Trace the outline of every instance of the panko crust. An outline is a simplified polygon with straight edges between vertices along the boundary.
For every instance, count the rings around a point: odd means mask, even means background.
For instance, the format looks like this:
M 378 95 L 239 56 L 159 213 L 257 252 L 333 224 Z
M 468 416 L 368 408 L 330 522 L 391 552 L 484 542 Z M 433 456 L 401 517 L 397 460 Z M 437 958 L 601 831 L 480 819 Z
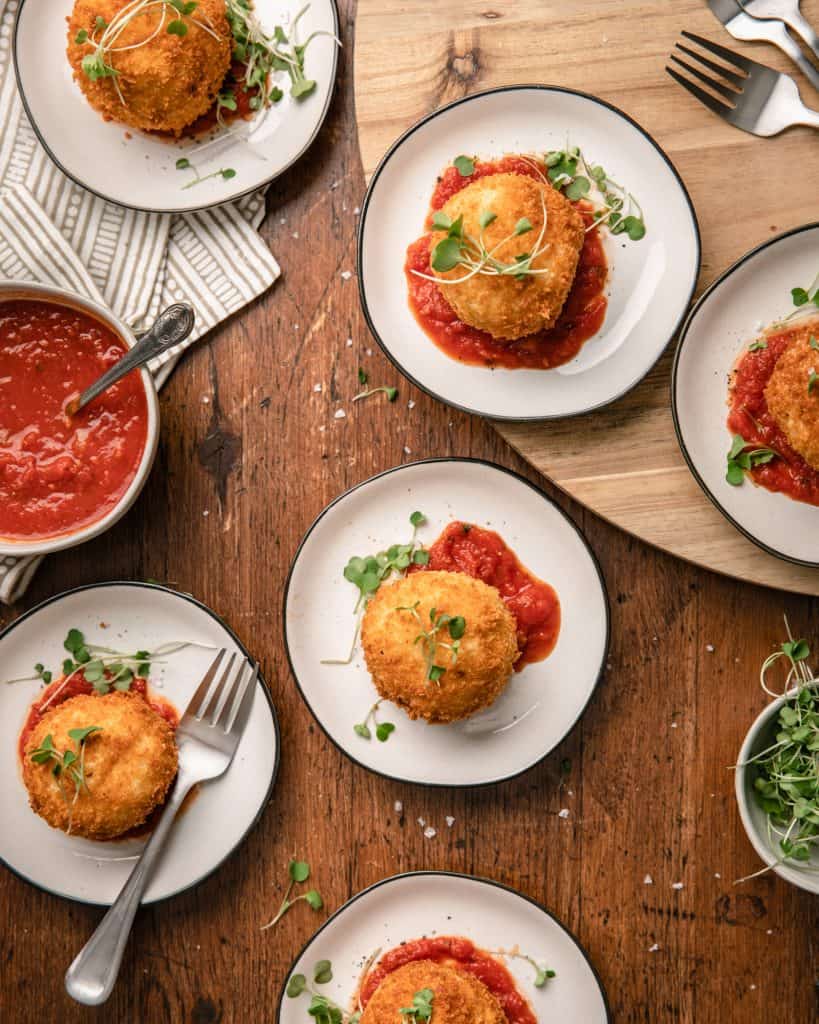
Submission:
M 76 81 L 91 105 L 107 120 L 115 120 L 141 130 L 180 134 L 200 116 L 209 110 L 221 88 L 231 63 L 232 37 L 226 16 L 225 0 L 199 0 L 193 15 L 185 20 L 189 30 L 185 36 L 171 35 L 164 29 L 145 46 L 112 54 L 110 62 L 120 73 L 118 80 L 126 105 L 122 104 L 110 77 L 91 81 L 81 68 L 82 59 L 93 51 L 92 44 L 75 42 L 78 32 L 83 29 L 91 35 L 97 15 L 109 22 L 126 4 L 127 0 L 77 0 L 68 21 L 67 54 Z M 116 44 L 124 46 L 139 42 L 152 34 L 160 17 L 159 8 L 151 8 L 128 23 Z M 219 38 L 215 39 L 191 18 L 210 24 Z
M 394 1024 L 402 1019 L 399 1012 L 403 1008 L 411 1006 L 415 994 L 425 988 L 433 991 L 432 1016 L 433 1024 L 506 1024 L 506 1017 L 497 999 L 481 981 L 465 971 L 427 960 L 410 962 L 384 978 L 369 1001 L 362 1015 L 360 1024 Z
M 486 248 L 490 250 L 513 232 L 519 220 L 525 216 L 532 223 L 532 230 L 501 245 L 495 255 L 505 263 L 512 263 L 518 254 L 532 251 L 543 224 L 543 209 L 545 205 L 547 225 L 542 244 L 549 243 L 549 247 L 531 263 L 534 269 L 548 268 L 552 273 L 524 277 L 476 275 L 461 284 L 440 286 L 442 293 L 462 321 L 499 339 L 514 340 L 554 326 L 571 290 L 585 236 L 585 226 L 582 216 L 563 194 L 549 185 L 517 173 L 505 172 L 484 177 L 472 182 L 445 203 L 442 211 L 453 221 L 463 215 L 464 232 L 476 238 L 480 235 L 480 213 L 489 210 L 497 217 L 483 232 Z M 466 272 L 462 265 L 449 271 L 433 273 L 440 279 L 456 280 Z M 445 232 L 432 232 L 431 249 L 445 236 Z
M 78 695 L 50 709 L 33 731 L 27 743 L 23 766 L 23 776 L 32 809 L 52 826 L 67 832 L 73 835 L 102 840 L 114 838 L 143 824 L 154 809 L 164 801 L 177 772 L 178 754 L 173 731 L 167 721 L 150 707 L 140 695 L 123 692 L 112 692 L 106 695 Z M 52 774 L 53 762 L 35 764 L 30 755 L 50 733 L 57 751 L 77 750 L 76 744 L 68 735 L 69 730 L 97 725 L 102 731 L 90 735 L 86 741 L 85 770 L 89 793 L 84 788 L 71 808 Z M 67 781 L 65 787 L 70 799 L 74 793 L 74 784 Z
M 819 344 L 819 318 L 813 318 L 796 332 L 777 362 L 765 390 L 765 398 L 769 410 L 794 450 L 799 453 L 812 468 L 819 470 L 819 382 L 809 393 L 808 388 L 811 370 L 819 374 L 819 350 L 811 347 L 810 341 L 813 337 Z
M 462 573 L 445 571 L 422 571 L 382 586 L 368 605 L 362 622 L 361 637 L 366 662 L 380 696 L 402 707 L 411 718 L 423 718 L 431 724 L 445 724 L 465 718 L 491 705 L 506 687 L 519 654 L 515 620 L 496 589 L 479 580 Z M 414 643 L 421 628 L 412 612 L 396 610 L 416 603 L 424 629 L 429 629 L 431 610 L 464 617 L 467 625 L 454 666 L 448 649 L 440 648 L 435 661 L 447 670 L 435 683 L 426 678 L 424 643 Z M 443 630 L 438 637 L 449 642 L 449 636 Z

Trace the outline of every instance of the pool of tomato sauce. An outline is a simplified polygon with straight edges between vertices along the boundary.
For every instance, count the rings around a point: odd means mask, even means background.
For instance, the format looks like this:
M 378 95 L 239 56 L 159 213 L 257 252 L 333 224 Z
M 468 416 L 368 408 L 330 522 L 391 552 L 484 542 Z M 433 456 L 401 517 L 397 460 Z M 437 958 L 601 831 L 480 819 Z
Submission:
M 221 109 L 221 118 L 224 123 L 229 124 L 238 120 L 249 120 L 257 111 L 251 108 L 251 99 L 260 95 L 261 90 L 255 86 L 248 89 L 243 85 L 246 68 L 246 64 L 234 60 L 220 91 L 231 91 L 236 102 L 236 110 Z M 214 129 L 220 124 L 217 119 L 218 103 L 214 102 L 210 108 L 182 132 L 183 136 L 197 136 Z
M 736 364 L 729 393 L 730 410 L 727 423 L 732 434 L 740 434 L 750 443 L 756 446 L 770 447 L 780 454 L 781 458 L 774 458 L 770 463 L 753 468 L 750 472 L 753 481 L 771 491 L 784 493 L 793 499 L 819 506 L 819 472 L 809 465 L 790 445 L 786 436 L 768 410 L 764 392 L 778 360 L 800 328 L 766 333 L 767 348 L 744 352 Z
M 490 990 L 500 1004 L 509 1024 L 537 1024 L 537 1020 L 528 1003 L 518 990 L 512 975 L 500 960 L 475 946 L 470 940 L 462 937 L 436 937 L 418 939 L 407 942 L 384 954 L 364 979 L 359 994 L 361 1006 L 365 1007 L 381 983 L 387 976 L 408 963 L 421 960 L 427 960 L 451 966 L 474 975 Z
M 510 369 L 549 369 L 562 365 L 576 356 L 585 342 L 599 332 L 605 317 L 607 301 L 604 291 L 607 275 L 607 263 L 599 230 L 595 228 L 586 233 L 573 285 L 563 309 L 554 327 L 515 341 L 502 341 L 459 320 L 438 284 L 418 276 L 414 271 L 430 274 L 430 235 L 426 234 L 408 246 L 405 266 L 410 308 L 419 324 L 434 343 L 453 359 L 467 364 Z M 449 167 L 440 178 L 433 193 L 427 227 L 431 226 L 431 214 L 440 209 L 450 197 L 472 182 L 490 174 L 513 172 L 541 181 L 546 168 L 522 157 L 507 156 L 497 160 L 476 163 L 474 174 L 464 178 L 455 167 Z M 592 222 L 593 216 L 587 203 L 575 203 L 588 224 Z
M 43 689 L 30 707 L 18 738 L 18 756 L 22 765 L 30 736 L 47 712 L 74 697 L 81 695 L 92 695 L 97 692 L 92 685 L 86 681 L 82 673 L 78 673 L 63 686 L 64 677 L 55 680 Z M 140 695 L 156 713 L 166 720 L 173 730 L 177 728 L 180 716 L 173 704 L 166 699 L 151 692 L 146 679 L 136 677 L 131 683 L 130 692 Z M 161 804 L 143 824 L 117 837 L 116 840 L 130 839 L 146 835 L 152 831 L 162 810 Z M 195 786 L 186 797 L 178 813 L 184 813 L 198 792 L 199 787 Z M 59 690 L 57 697 L 50 699 Z
M 68 534 L 98 521 L 112 510 L 133 480 L 143 455 L 147 438 L 148 409 L 146 392 L 139 371 L 132 371 L 73 417 L 65 413 L 68 401 L 93 382 L 128 350 L 125 342 L 106 325 L 83 311 L 35 299 L 15 299 L 0 302 L 0 537 L 16 540 L 32 540 Z
M 545 659 L 554 649 L 560 629 L 561 619 L 560 603 L 555 589 L 532 574 L 496 532 L 455 520 L 447 526 L 440 536 L 429 548 L 430 561 L 426 567 L 415 565 L 409 571 L 438 570 L 462 572 L 495 587 L 516 619 L 519 648 L 521 652 L 515 667 L 519 671 L 527 664 Z

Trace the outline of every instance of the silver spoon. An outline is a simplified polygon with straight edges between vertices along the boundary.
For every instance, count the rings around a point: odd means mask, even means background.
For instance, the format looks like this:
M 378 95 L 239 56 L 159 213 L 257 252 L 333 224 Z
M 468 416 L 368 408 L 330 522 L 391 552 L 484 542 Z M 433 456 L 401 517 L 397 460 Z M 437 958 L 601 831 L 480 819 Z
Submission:
M 122 358 L 108 370 L 94 383 L 68 404 L 66 410 L 69 415 L 74 415 L 105 390 L 132 370 L 141 366 L 183 341 L 188 337 L 194 327 L 195 315 L 193 308 L 186 303 L 177 303 L 161 312 L 150 328 Z

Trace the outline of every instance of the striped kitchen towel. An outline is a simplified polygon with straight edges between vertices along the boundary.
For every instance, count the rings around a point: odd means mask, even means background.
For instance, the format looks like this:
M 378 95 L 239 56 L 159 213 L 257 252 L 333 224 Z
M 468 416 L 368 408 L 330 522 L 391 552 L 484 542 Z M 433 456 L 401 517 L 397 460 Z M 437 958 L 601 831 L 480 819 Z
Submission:
M 103 303 L 135 331 L 143 331 L 163 308 L 180 299 L 191 303 L 196 311 L 196 325 L 191 337 L 150 365 L 158 387 L 164 383 L 184 349 L 224 319 L 264 292 L 279 276 L 279 266 L 257 232 L 266 210 L 263 190 L 247 196 L 232 204 L 188 215 L 148 214 L 125 209 L 93 196 L 62 174 L 51 162 L 39 144 L 23 110 L 17 91 L 11 56 L 11 36 L 18 0 L 0 0 L 0 278 L 48 283 L 87 294 Z M 10 603 L 22 597 L 42 558 L 0 558 L 0 601 Z

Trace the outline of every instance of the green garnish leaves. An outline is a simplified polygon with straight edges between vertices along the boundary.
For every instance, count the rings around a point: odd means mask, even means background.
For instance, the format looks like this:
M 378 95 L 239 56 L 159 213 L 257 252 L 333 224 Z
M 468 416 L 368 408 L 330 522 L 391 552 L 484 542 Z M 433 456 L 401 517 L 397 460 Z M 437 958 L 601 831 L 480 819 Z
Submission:
M 453 160 L 453 165 L 462 177 L 469 177 L 474 173 L 475 167 L 475 163 L 474 159 L 464 155 L 460 155 Z
M 78 727 L 68 731 L 69 738 L 75 742 L 77 750 L 68 749 L 61 753 L 55 748 L 52 734 L 46 735 L 38 748 L 29 753 L 31 761 L 37 764 L 45 764 L 53 762 L 52 774 L 68 807 L 68 824 L 67 833 L 71 832 L 73 809 L 83 790 L 89 792 L 84 766 L 86 741 L 93 733 L 104 731 L 99 726 L 92 725 L 84 727 Z M 74 785 L 74 792 L 70 796 L 63 783 L 66 778 Z
M 813 393 L 819 376 L 813 368 L 809 371 L 807 389 L 809 395 L 810 394 Z
M 795 287 L 791 289 L 791 294 L 793 305 L 795 309 L 791 316 L 795 315 L 800 308 L 810 303 L 819 308 L 819 272 L 811 283 L 807 288 L 801 287 Z
M 181 37 L 187 36 L 188 31 L 188 26 L 184 21 L 177 19 L 170 21 L 167 27 L 167 33 Z
M 289 883 L 278 911 L 268 923 L 262 926 L 262 930 L 273 928 L 292 907 L 300 901 L 304 901 L 315 911 L 321 910 L 323 906 L 323 900 L 317 890 L 311 889 L 297 896 L 293 896 L 293 890 L 296 885 L 304 883 L 310 876 L 310 867 L 307 862 L 293 857 L 288 864 L 288 871 Z M 291 982 L 297 990 L 291 993 L 288 986 L 288 995 L 299 995 L 304 989 L 306 981 L 300 974 L 292 977 Z
M 424 624 L 418 609 L 420 602 L 416 601 L 412 606 L 397 606 L 396 612 L 409 612 L 414 616 L 421 628 L 415 639 L 415 644 L 422 643 L 426 660 L 425 671 L 426 679 L 437 683 L 446 672 L 447 668 L 436 663 L 436 657 L 440 647 L 450 652 L 451 664 L 456 663 L 460 647 L 460 641 L 466 630 L 466 620 L 461 616 L 454 616 L 439 612 L 437 608 L 432 608 L 429 613 L 430 629 L 424 629 Z M 440 639 L 439 634 L 445 628 L 452 643 Z
M 358 372 L 358 382 L 362 385 L 366 385 L 368 381 L 368 376 L 362 367 L 359 367 Z
M 383 385 L 366 390 L 354 396 L 352 401 L 356 402 L 380 393 L 384 393 L 388 402 L 392 403 L 396 400 L 399 390 L 395 387 Z
M 485 210 L 480 213 L 479 222 L 481 229 L 484 229 L 490 225 L 497 217 L 495 213 L 489 210 Z
M 105 19 L 101 16 L 96 16 L 95 21 L 95 26 L 96 30 L 102 30 L 108 27 L 108 24 Z
M 34 670 L 37 678 L 41 679 L 45 685 L 49 685 L 51 682 L 53 677 L 51 671 L 45 670 L 43 664 L 39 663 L 34 666 Z
M 317 984 L 327 984 L 333 979 L 332 965 L 329 960 L 319 960 L 314 967 L 314 982 Z
M 191 166 L 189 159 L 184 157 L 180 157 L 182 158 L 177 159 L 175 166 L 177 170 L 182 170 L 190 168 Z
M 369 740 L 373 737 L 368 726 L 364 723 L 359 723 L 353 726 L 355 734 L 364 739 Z
M 68 736 L 79 745 L 85 742 L 88 737 L 95 732 L 102 731 L 100 726 L 87 726 L 87 727 L 68 730 Z
M 589 179 L 580 175 L 574 178 L 564 189 L 564 193 L 568 199 L 575 201 L 580 200 L 589 193 L 591 186 Z
M 791 293 L 793 304 L 798 307 L 807 304 L 809 300 L 808 292 L 804 288 L 798 287 L 791 289 Z
M 535 987 L 540 988 L 544 987 L 548 981 L 556 976 L 555 970 L 536 967 L 536 974 L 534 982 Z
M 532 230 L 532 226 L 531 221 L 525 217 L 520 219 L 519 219 L 515 226 L 514 233 L 517 236 L 527 233 Z
M 447 215 L 440 211 L 438 211 L 433 214 L 432 221 L 432 227 L 437 230 L 443 230 L 448 231 L 452 225 L 452 221 Z
M 376 731 L 376 736 L 379 741 L 386 742 L 391 734 L 395 731 L 395 725 L 388 722 L 377 724 Z
M 84 43 L 89 39 L 89 35 L 86 29 L 80 29 L 75 37 L 75 43 L 79 45 Z
M 816 337 L 812 336 L 809 339 L 809 347 L 814 350 L 819 350 L 819 341 Z
M 426 522 L 426 517 L 421 511 L 414 511 L 409 518 L 410 524 L 415 528 L 417 528 Z
M 302 974 L 293 974 L 289 980 L 286 989 L 286 995 L 290 998 L 295 998 L 299 996 L 306 990 L 307 984 L 306 977 Z
M 758 339 L 751 343 L 748 347 L 748 351 L 751 352 L 766 350 L 768 346 L 767 342 L 763 339 Z
M 202 176 L 197 169 L 188 158 L 182 157 L 177 160 L 175 165 L 177 170 L 184 170 L 189 169 L 193 171 L 194 177 L 188 182 L 180 187 L 185 190 L 210 179 L 220 177 L 224 180 L 228 180 L 236 176 L 236 171 L 232 168 L 222 168 Z M 226 94 L 222 94 L 224 98 L 224 103 L 221 99 L 217 99 L 217 111 L 223 107 L 231 109 L 235 109 L 235 98 L 233 101 L 233 107 L 230 107 L 231 100 Z
M 376 738 L 381 742 L 386 742 L 395 730 L 395 724 L 387 722 L 379 723 L 377 719 L 377 711 L 383 701 L 379 699 L 370 708 L 364 721 L 353 726 L 356 735 L 368 741 L 372 739 L 372 730 L 370 724 L 375 730 Z
M 428 988 L 425 988 L 415 993 L 413 997 L 412 1006 L 399 1009 L 399 1014 L 406 1019 L 406 1024 L 418 1024 L 418 1022 L 426 1022 L 430 1021 L 433 1011 L 434 991 Z
M 462 242 L 456 236 L 448 236 L 436 245 L 432 255 L 431 265 L 435 271 L 446 272 L 455 268 L 461 261 Z
M 217 106 L 232 111 L 237 111 L 237 103 L 235 95 L 231 90 L 227 90 L 218 94 L 216 100 Z
M 753 447 L 752 443 L 748 442 L 739 434 L 734 434 L 732 440 L 732 444 L 727 454 L 726 481 L 733 486 L 740 486 L 744 481 L 745 473 L 758 466 L 767 464 L 780 454 L 767 446 Z

